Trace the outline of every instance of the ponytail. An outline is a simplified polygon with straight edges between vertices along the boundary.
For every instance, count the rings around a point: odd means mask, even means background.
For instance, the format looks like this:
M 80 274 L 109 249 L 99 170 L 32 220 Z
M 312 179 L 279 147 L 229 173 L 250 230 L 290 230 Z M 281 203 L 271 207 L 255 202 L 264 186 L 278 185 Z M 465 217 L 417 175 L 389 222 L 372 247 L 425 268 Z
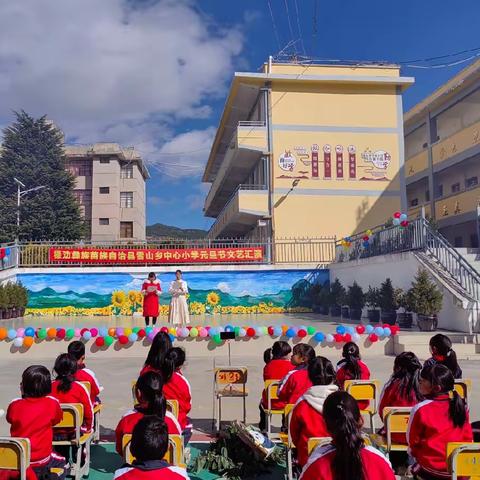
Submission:
M 160 365 L 160 370 L 164 384 L 170 381 L 172 377 L 175 370 L 175 354 L 172 349 L 169 349 L 163 359 L 161 366 Z
M 358 405 L 355 399 L 350 395 L 343 391 L 338 391 L 329 395 L 325 401 L 323 407 L 323 416 L 325 420 L 327 428 L 332 438 L 332 442 L 335 447 L 336 451 L 332 464 L 332 470 L 335 480 L 365 480 L 365 476 L 361 457 L 361 453 L 364 443 L 361 432 L 361 427 L 362 421 Z
M 466 405 L 464 399 L 460 397 L 457 391 L 453 390 L 452 398 L 450 399 L 449 412 L 449 416 L 453 423 L 455 427 L 462 428 L 466 422 L 467 413 L 466 410 Z
M 290 354 L 292 350 L 288 342 L 282 341 L 276 341 L 271 348 L 268 348 L 264 353 L 264 361 L 266 364 L 275 359 L 282 359 Z
M 145 362 L 145 366 L 149 366 L 156 371 L 160 371 L 163 360 L 168 350 L 172 348 L 172 342 L 169 334 L 163 331 L 158 332 L 154 338 Z
M 343 348 L 342 355 L 345 360 L 345 364 L 344 366 L 345 370 L 349 372 L 353 379 L 360 379 L 361 375 L 361 371 L 360 367 L 359 362 L 361 358 L 359 348 L 354 342 L 347 342 Z
M 436 362 L 444 365 L 451 370 L 454 378 L 461 378 L 462 374 L 462 371 L 458 363 L 456 354 L 452 347 L 452 342 L 448 336 L 441 334 L 435 334 L 430 340 L 429 344 L 431 348 L 433 356 Z
M 419 379 L 422 366 L 416 355 L 412 352 L 403 352 L 395 358 L 394 365 L 394 371 L 391 377 L 390 381 L 398 382 L 399 394 L 401 397 L 410 398 L 419 402 L 423 400 L 423 397 L 420 392 L 419 385 Z
M 310 362 L 314 360 L 316 356 L 314 348 L 310 345 L 305 343 L 298 343 L 300 344 L 295 345 L 293 349 L 293 355 L 299 355 L 304 358 L 305 358 L 305 363 L 307 366 Z
M 450 369 L 455 378 L 461 378 L 462 376 L 462 371 L 458 363 L 456 353 L 453 349 L 450 349 L 447 353 L 445 360 L 442 362 L 446 367 Z
M 264 363 L 267 364 L 272 360 L 272 348 L 269 348 L 265 350 L 263 355 Z
M 142 402 L 146 405 L 142 405 L 137 409 L 142 411 L 146 415 L 156 415 L 161 418 L 165 418 L 166 408 L 166 401 L 162 393 L 163 387 L 163 381 L 162 376 L 158 373 L 151 371 L 140 376 L 136 383 L 136 389 L 140 394 Z
M 65 353 L 58 356 L 55 362 L 54 369 L 56 375 L 56 379 L 59 383 L 57 388 L 59 392 L 63 392 L 64 393 L 69 392 L 75 379 L 75 374 L 77 370 L 77 363 L 75 359 L 67 353 Z

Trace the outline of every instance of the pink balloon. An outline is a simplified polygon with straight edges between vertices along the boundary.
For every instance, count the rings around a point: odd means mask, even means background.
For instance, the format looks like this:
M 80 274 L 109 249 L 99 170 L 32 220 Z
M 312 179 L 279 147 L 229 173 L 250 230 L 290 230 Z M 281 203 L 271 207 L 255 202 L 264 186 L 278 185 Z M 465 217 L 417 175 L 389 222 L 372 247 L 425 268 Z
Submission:
M 98 334 L 98 329 L 94 327 L 95 328 L 91 328 L 90 331 L 92 335 L 92 337 L 96 337 Z
M 203 338 L 207 337 L 208 336 L 208 332 L 205 328 L 201 327 L 199 329 L 199 336 Z
M 74 336 L 78 338 L 82 337 L 81 336 L 81 329 L 79 328 L 75 328 L 75 332 Z
M 23 328 L 18 328 L 17 331 L 17 337 L 24 337 L 25 331 L 25 329 Z
M 119 326 L 116 330 L 116 334 L 118 338 L 120 336 L 123 335 L 124 329 L 120 327 Z

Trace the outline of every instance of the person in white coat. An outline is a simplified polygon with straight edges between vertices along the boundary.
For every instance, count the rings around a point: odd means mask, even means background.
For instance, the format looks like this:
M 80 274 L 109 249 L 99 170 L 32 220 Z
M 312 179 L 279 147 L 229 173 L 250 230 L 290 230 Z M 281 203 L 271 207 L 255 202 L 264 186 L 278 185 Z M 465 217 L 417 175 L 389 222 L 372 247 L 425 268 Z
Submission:
M 186 281 L 182 279 L 182 273 L 180 269 L 175 272 L 176 278 L 170 285 L 169 292 L 172 295 L 170 303 L 169 318 L 169 323 L 176 325 L 186 325 L 190 323 L 189 316 L 189 312 L 187 300 L 188 290 L 188 286 Z

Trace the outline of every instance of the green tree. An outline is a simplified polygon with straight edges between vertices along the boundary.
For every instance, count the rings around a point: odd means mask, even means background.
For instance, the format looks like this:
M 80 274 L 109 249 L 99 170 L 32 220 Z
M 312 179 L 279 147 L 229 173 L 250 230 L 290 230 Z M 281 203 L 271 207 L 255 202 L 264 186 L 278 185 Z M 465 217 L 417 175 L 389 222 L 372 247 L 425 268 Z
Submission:
M 416 276 L 408 293 L 412 310 L 419 314 L 429 316 L 437 315 L 442 308 L 443 302 L 443 295 L 435 282 L 431 280 L 428 272 L 424 269 L 420 268 L 418 271 Z
M 84 227 L 78 204 L 73 193 L 74 177 L 65 170 L 65 159 L 62 134 L 44 116 L 36 119 L 22 111 L 16 114 L 15 122 L 4 129 L 4 139 L 0 155 L 0 233 L 0 241 L 12 241 L 17 236 L 24 240 L 73 240 L 82 238 Z M 20 216 L 20 228 L 17 233 L 16 220 L 16 212 L 17 186 L 14 181 L 15 176 L 29 188 L 43 185 L 47 187 L 22 197 Z

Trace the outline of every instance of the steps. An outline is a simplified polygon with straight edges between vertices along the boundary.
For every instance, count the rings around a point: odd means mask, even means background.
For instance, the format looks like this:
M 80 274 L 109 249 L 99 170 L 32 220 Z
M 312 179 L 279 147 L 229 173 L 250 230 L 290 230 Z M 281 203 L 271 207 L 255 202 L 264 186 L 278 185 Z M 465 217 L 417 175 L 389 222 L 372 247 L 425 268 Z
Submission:
M 457 252 L 462 255 L 473 268 L 480 274 L 480 249 L 466 248 L 456 248 Z

